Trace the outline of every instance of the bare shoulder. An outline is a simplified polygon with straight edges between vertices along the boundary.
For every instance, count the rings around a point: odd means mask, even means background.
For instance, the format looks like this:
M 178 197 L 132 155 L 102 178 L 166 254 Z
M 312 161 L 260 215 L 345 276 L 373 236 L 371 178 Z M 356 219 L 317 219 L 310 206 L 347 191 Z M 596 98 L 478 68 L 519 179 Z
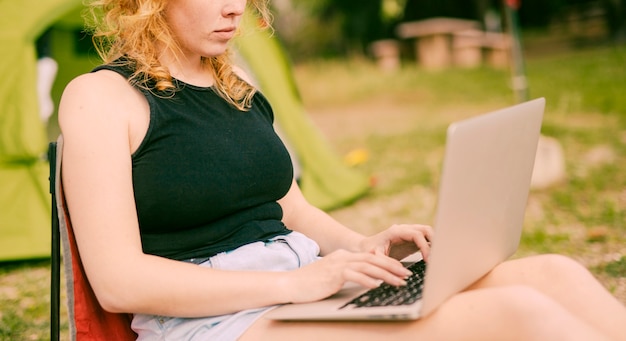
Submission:
M 69 82 L 64 91 L 62 100 L 82 99 L 90 102 L 95 100 L 102 99 L 103 95 L 122 94 L 132 89 L 125 78 L 115 72 L 107 70 L 103 70 L 96 72 L 83 74 L 78 76 Z
M 129 114 L 146 107 L 145 98 L 139 92 L 130 85 L 124 77 L 112 71 L 102 70 L 97 72 L 80 75 L 68 83 L 63 93 L 59 107 L 59 122 L 62 132 L 78 127 L 82 130 L 88 130 L 92 128 L 100 130 L 109 128 L 111 129 L 128 127 Z

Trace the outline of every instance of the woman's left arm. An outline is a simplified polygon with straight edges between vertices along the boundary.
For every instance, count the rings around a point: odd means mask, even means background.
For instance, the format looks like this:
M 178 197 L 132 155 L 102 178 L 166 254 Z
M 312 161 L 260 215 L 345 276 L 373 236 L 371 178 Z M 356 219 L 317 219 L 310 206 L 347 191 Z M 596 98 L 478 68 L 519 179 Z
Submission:
M 302 233 L 314 240 L 319 244 L 322 256 L 339 249 L 355 252 L 368 252 L 388 255 L 396 259 L 401 259 L 420 250 L 426 260 L 428 256 L 430 241 L 434 235 L 431 226 L 411 224 L 395 225 L 372 236 L 367 237 L 352 230 L 340 223 L 323 211 L 309 203 L 304 197 L 295 181 L 294 181 L 288 193 L 279 202 L 283 210 L 283 221 L 288 228 Z
M 283 221 L 287 228 L 304 234 L 318 243 L 320 247 L 320 251 L 321 255 L 326 255 L 338 249 L 342 249 L 354 252 L 362 251 L 359 246 L 366 237 L 348 228 L 334 219 L 329 215 L 320 209 L 310 204 L 303 195 L 296 182 L 293 180 L 290 190 L 283 198 L 278 201 L 282 208 L 283 212 Z

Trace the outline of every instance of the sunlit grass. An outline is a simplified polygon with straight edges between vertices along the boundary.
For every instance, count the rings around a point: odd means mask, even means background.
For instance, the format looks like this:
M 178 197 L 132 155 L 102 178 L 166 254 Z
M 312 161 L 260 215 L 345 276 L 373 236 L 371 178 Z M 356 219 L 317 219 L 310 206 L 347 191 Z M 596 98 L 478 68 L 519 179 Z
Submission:
M 0 268 L 0 340 L 38 340 L 49 340 L 50 282 L 49 260 L 21 262 L 3 264 Z

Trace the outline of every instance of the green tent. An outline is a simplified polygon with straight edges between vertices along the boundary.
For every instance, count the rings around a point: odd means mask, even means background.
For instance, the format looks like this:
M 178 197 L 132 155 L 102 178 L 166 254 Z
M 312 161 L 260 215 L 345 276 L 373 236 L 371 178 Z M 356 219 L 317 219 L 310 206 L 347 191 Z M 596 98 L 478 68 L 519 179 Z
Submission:
M 50 244 L 50 207 L 48 191 L 48 166 L 44 157 L 47 146 L 48 138 L 46 130 L 40 119 L 36 92 L 36 57 L 35 41 L 41 33 L 64 13 L 80 4 L 80 0 L 71 1 L 7 0 L 0 0 L 0 74 L 3 81 L 0 86 L 0 260 L 11 260 L 49 256 Z
M 0 85 L 0 261 L 47 257 L 50 251 L 50 203 L 48 191 L 48 164 L 44 157 L 49 137 L 54 138 L 59 131 L 54 119 L 48 127 L 40 120 L 37 98 L 37 56 L 35 42 L 45 31 L 49 37 L 51 55 L 58 64 L 58 71 L 51 93 L 56 104 L 66 83 L 76 75 L 86 72 L 99 63 L 99 59 L 91 47 L 91 40 L 82 33 L 82 0 L 0 0 L 0 71 L 3 81 Z M 300 182 L 304 195 L 314 204 L 323 209 L 330 209 L 349 203 L 365 193 L 369 187 L 367 177 L 344 165 L 308 119 L 297 92 L 288 61 L 281 47 L 269 32 L 254 32 L 238 37 L 237 53 L 274 107 L 277 124 L 283 138 L 292 149 L 300 167 Z M 246 20 L 247 25 L 254 20 Z

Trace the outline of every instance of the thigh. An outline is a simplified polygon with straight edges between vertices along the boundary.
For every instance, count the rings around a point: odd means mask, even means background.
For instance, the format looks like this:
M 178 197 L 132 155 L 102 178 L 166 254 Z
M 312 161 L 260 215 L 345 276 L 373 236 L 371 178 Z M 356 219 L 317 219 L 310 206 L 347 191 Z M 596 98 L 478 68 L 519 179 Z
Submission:
M 560 255 L 548 254 L 506 261 L 495 268 L 490 273 L 470 287 L 468 290 L 480 289 L 514 285 L 521 285 L 538 291 L 590 325 L 609 334 L 618 335 L 626 335 L 626 307 L 618 300 L 581 264 L 571 258 Z
M 528 285 L 534 287 L 538 286 L 543 287 L 549 283 L 553 286 L 558 286 L 558 282 L 570 281 L 574 278 L 582 278 L 587 271 L 577 263 L 566 257 L 558 255 L 538 255 L 534 256 L 508 260 L 498 265 L 486 275 L 471 286 L 470 289 L 510 285 Z
M 519 286 L 477 290 L 461 293 L 450 299 L 431 315 L 420 320 L 399 322 L 278 322 L 260 318 L 245 332 L 240 340 L 296 340 L 300 341 L 361 340 L 448 340 L 452 339 L 473 340 L 526 340 L 536 338 L 545 339 L 602 340 L 602 336 L 594 330 L 562 308 L 536 291 Z M 573 326 L 565 329 L 563 325 Z

